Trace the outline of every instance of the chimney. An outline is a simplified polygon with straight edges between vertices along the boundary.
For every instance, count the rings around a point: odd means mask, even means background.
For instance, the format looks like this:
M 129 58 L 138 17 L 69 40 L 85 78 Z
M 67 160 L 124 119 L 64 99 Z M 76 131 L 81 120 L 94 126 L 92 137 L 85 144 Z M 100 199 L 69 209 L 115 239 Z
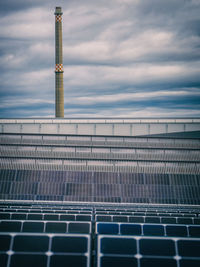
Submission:
M 64 116 L 64 97 L 63 78 L 63 72 L 64 72 L 63 68 L 63 64 L 62 45 L 62 11 L 61 7 L 56 7 L 55 12 L 55 61 L 55 114 L 56 118 L 63 118 Z

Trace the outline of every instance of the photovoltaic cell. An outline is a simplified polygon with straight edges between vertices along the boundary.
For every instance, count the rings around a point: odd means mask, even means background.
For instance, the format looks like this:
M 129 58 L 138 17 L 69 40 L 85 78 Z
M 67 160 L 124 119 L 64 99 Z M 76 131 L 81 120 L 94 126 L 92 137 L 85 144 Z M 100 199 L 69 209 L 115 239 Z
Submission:
M 88 242 L 87 238 L 76 236 L 78 237 L 67 237 L 57 236 L 52 239 L 52 251 L 55 252 L 75 253 L 86 253 L 88 249 Z
M 53 255 L 50 260 L 50 267 L 66 266 L 69 267 L 76 267 L 74 266 L 84 267 L 88 266 L 87 263 L 87 258 L 86 256 L 74 255 L 75 256 L 69 255 Z
M 31 233 L 35 232 L 38 233 L 43 232 L 44 228 L 44 223 L 42 222 L 25 222 L 23 223 L 23 227 L 22 231 L 25 232 L 33 232 Z
M 200 237 L 200 227 L 198 226 L 189 226 L 188 229 L 189 229 L 189 233 L 191 237 Z
M 103 237 L 101 240 L 101 253 L 108 254 L 134 254 L 132 255 L 136 254 L 137 250 L 136 249 L 136 240 L 127 238 L 125 239 L 122 238 L 118 239 L 110 237 Z
M 167 225 L 166 228 L 166 234 L 169 236 L 187 236 L 187 228 L 184 226 L 175 226 Z
M 104 223 L 98 223 L 97 226 L 97 233 L 102 234 L 118 234 L 119 232 L 119 228 L 118 224 L 106 223 L 108 224 Z
M 11 260 L 10 267 L 27 267 L 27 263 L 29 267 L 42 266 L 46 266 L 47 264 L 47 257 L 46 255 L 42 255 L 24 254 L 22 255 L 18 254 L 14 254 L 13 256 L 12 254 Z
M 68 232 L 71 233 L 82 233 L 89 234 L 90 232 L 90 224 L 88 223 L 69 223 L 68 228 Z
M 0 224 L 0 231 L 5 232 L 20 232 L 22 223 L 19 221 L 1 221 Z
M 10 235 L 1 235 L 0 233 L 0 250 L 1 252 L 6 251 L 8 251 L 10 247 L 11 237 Z
M 66 223 L 49 222 L 48 222 L 46 224 L 46 231 L 44 232 L 55 233 L 66 233 L 66 227 L 67 227 Z
M 23 252 L 44 252 L 48 251 L 48 247 L 49 239 L 47 236 L 31 236 L 19 235 L 14 238 L 13 249 L 14 251 Z
M 199 240 L 179 240 L 177 241 L 178 247 L 178 251 L 180 256 L 196 257 L 200 257 L 200 244 Z
M 190 259 L 181 259 L 180 262 L 180 267 L 199 267 L 200 263 L 200 260 Z
M 42 220 L 43 219 L 43 215 L 41 214 L 28 214 L 28 220 Z
M 68 215 L 60 215 L 60 220 L 67 221 L 75 221 L 76 217 L 75 219 L 75 215 L 70 215 L 66 214 Z
M 1 265 L 0 266 L 3 267 L 7 267 L 7 265 L 8 255 L 6 254 L 0 254 L 0 263 Z
M 15 219 L 22 220 L 26 219 L 26 214 L 22 214 L 18 213 L 16 214 L 12 214 L 12 219 Z
M 169 256 L 174 256 L 175 254 L 175 245 L 173 241 L 168 239 L 145 239 L 145 238 L 140 240 L 140 251 L 142 255 L 148 255 Z
M 120 227 L 120 233 L 124 235 L 141 235 L 141 225 L 133 224 L 121 224 Z
M 151 236 L 163 236 L 164 234 L 164 227 L 161 225 L 147 225 L 146 223 L 143 227 L 143 231 L 144 235 Z
M 153 258 L 155 259 L 149 258 L 142 258 L 140 262 L 140 267 L 147 267 L 154 266 L 171 267 L 177 267 L 177 263 L 176 260 L 172 259 L 165 259 L 159 258 L 157 259 Z
M 57 214 L 45 214 L 44 216 L 44 220 L 58 220 L 58 218 L 59 218 Z
M 124 266 L 129 267 L 135 267 L 139 266 L 137 264 L 137 259 L 136 259 L 132 257 L 111 257 L 103 256 L 102 258 L 101 256 L 100 262 L 100 266 L 103 267 L 112 267 L 110 266 L 120 267 Z

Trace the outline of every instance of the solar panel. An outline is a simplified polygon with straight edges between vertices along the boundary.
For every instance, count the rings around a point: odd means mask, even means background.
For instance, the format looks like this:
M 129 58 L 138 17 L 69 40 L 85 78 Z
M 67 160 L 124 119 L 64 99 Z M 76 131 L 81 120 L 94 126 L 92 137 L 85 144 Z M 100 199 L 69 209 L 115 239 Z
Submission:
M 27 233 L 25 234 L 19 233 L 21 234 L 0 234 L 0 254 L 1 266 L 7 266 L 7 262 L 9 267 L 18 266 L 27 266 L 27 262 L 29 266 L 36 266 L 35 263 L 39 266 L 71 266 L 90 267 L 90 236 L 88 235 L 57 234 L 32 234 Z M 46 263 L 49 262 L 49 265 Z M 72 265 L 77 264 L 79 265 Z
M 107 205 L 103 204 L 95 205 L 94 203 L 85 205 L 80 203 L 78 205 L 63 203 L 49 202 L 45 203 L 37 202 L 8 202 L 0 203 L 0 248 L 0 266 L 12 267 L 13 266 L 27 266 L 27 262 L 31 261 L 30 267 L 32 262 L 46 266 L 96 266 L 93 261 L 96 261 L 97 267 L 114 266 L 135 266 L 139 267 L 146 266 L 174 266 L 178 267 L 187 266 L 199 266 L 200 258 L 198 254 L 200 241 L 200 226 L 194 223 L 199 223 L 199 207 L 192 206 L 132 205 Z M 35 246 L 41 240 L 39 247 Z M 142 219 L 142 222 L 134 222 Z M 30 243 L 26 247 L 26 242 Z
M 0 175 L 0 198 L 6 199 L 39 200 L 75 201 L 124 203 L 128 202 L 141 203 L 153 203 L 196 204 L 200 203 L 199 195 L 200 187 L 196 175 L 189 175 L 172 173 L 168 174 L 164 173 L 139 173 L 119 172 L 73 171 L 47 170 L 22 170 L 18 169 L 14 170 L 2 169 Z
M 134 235 L 153 236 L 157 236 L 178 237 L 199 237 L 200 235 L 200 226 L 184 225 L 172 225 L 150 224 L 146 224 L 124 223 L 119 223 L 101 222 L 97 222 L 96 225 L 96 233 L 99 234 L 113 234 L 130 235 Z
M 199 255 L 200 247 L 200 239 L 196 239 L 188 238 L 187 239 L 181 238 L 152 237 L 143 237 L 117 236 L 111 235 L 107 236 L 103 235 L 98 235 L 98 252 L 97 265 L 98 267 L 113 266 L 182 266 L 192 266 L 200 262 L 200 253 Z M 187 261 L 188 265 L 185 265 Z M 180 263 L 180 265 L 176 264 Z

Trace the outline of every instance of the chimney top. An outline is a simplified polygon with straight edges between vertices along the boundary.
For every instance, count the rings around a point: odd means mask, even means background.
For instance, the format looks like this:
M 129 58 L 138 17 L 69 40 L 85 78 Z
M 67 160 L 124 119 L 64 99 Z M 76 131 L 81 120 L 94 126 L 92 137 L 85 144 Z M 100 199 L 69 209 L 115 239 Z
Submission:
M 62 8 L 60 7 L 56 7 L 55 9 L 55 13 L 53 14 L 58 15 L 62 15 L 63 13 L 62 12 Z

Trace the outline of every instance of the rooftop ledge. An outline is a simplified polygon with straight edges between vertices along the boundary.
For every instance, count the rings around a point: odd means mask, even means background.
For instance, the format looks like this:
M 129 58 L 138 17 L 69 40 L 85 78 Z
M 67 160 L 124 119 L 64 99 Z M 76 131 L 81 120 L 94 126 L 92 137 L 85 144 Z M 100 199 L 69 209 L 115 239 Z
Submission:
M 121 118 L 114 118 L 110 117 L 104 118 L 96 117 L 98 118 L 43 118 L 39 117 L 41 118 L 1 118 L 0 120 L 0 124 L 11 123 L 16 123 L 14 124 L 21 123 L 32 123 L 30 124 L 39 123 L 53 123 L 51 124 L 57 123 L 61 124 L 76 123 L 84 123 L 88 124 L 93 123 L 91 124 L 106 123 L 200 123 L 200 117 L 192 117 L 194 118 L 188 117 L 180 117 L 158 118 L 154 117 L 150 118 Z

